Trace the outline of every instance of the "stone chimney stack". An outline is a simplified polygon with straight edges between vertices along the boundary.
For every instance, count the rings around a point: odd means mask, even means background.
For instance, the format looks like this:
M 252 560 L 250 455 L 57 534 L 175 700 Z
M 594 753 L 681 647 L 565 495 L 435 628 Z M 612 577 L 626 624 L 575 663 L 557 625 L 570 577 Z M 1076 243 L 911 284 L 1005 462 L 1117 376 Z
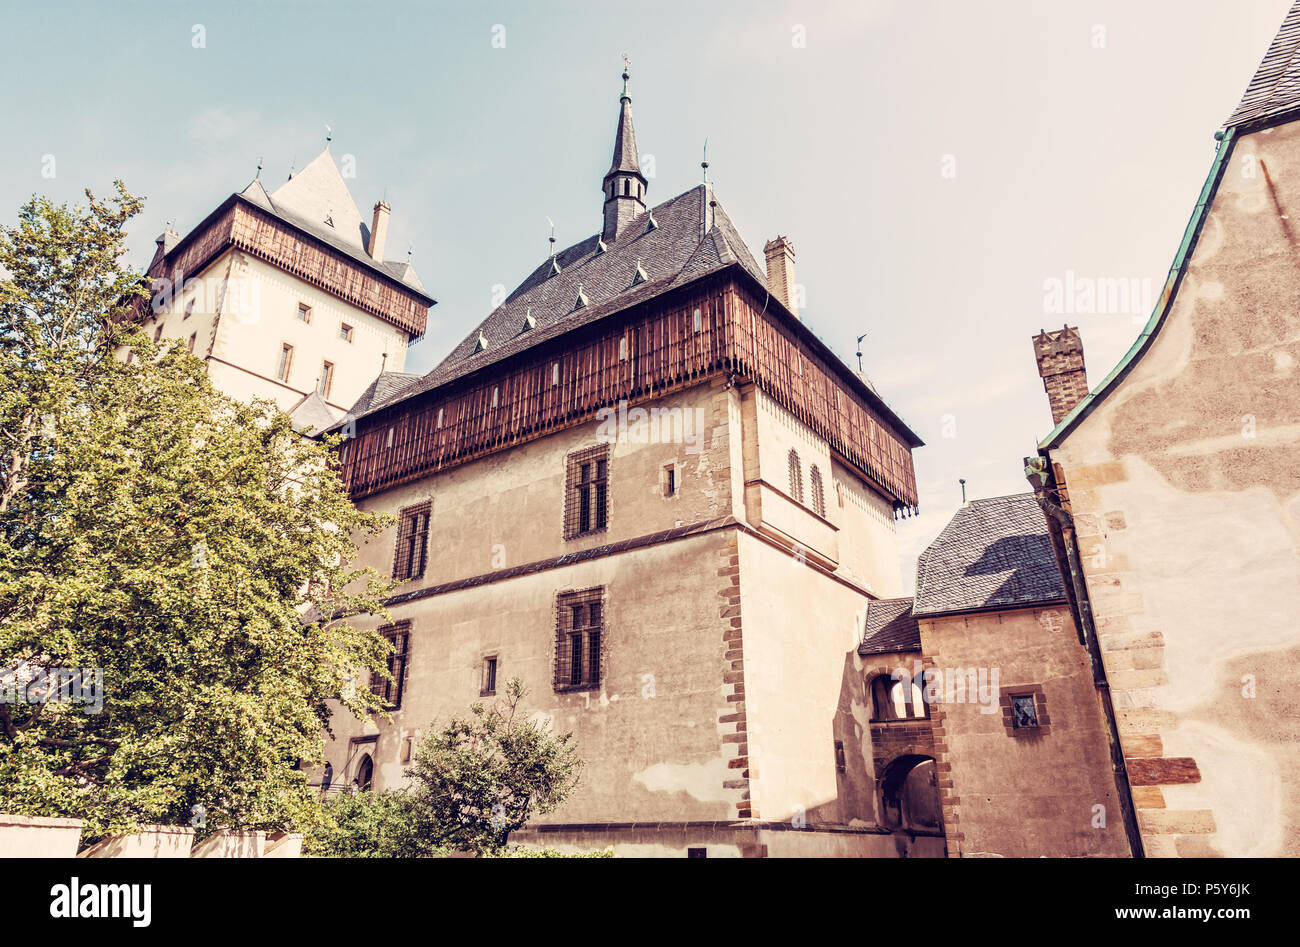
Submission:
M 180 239 L 180 235 L 168 225 L 162 234 L 156 239 L 156 243 L 159 247 L 162 254 L 170 253 Z
M 772 295 L 779 299 L 798 319 L 799 315 L 796 300 L 795 257 L 793 243 L 784 236 L 779 236 L 775 239 L 767 241 L 764 247 L 768 288 Z
M 374 213 L 367 252 L 377 262 L 383 262 L 383 252 L 386 240 L 386 234 L 391 207 L 385 201 L 381 200 L 374 205 Z
M 1058 424 L 1089 394 L 1081 338 L 1076 328 L 1065 326 L 1060 330 L 1042 331 L 1032 339 L 1039 373 L 1042 378 L 1052 413 L 1054 426 Z

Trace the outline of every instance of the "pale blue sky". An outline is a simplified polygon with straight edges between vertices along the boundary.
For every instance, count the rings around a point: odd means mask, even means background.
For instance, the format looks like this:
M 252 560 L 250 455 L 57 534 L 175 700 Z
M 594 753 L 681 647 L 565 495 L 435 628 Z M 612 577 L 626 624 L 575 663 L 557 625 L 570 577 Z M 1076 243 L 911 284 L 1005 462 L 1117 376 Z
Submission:
M 928 443 L 915 454 L 923 515 L 899 526 L 909 586 L 917 553 L 959 505 L 959 476 L 973 498 L 1023 491 L 1021 460 L 1051 425 L 1028 337 L 1067 319 L 1044 310 L 1044 280 L 1077 276 L 1163 281 L 1212 157 L 1213 133 L 1231 111 L 1289 6 L 1289 0 L 1105 2 L 750 2 L 369 4 L 323 3 L 208 3 L 7 4 L 0 43 L 5 68 L 0 204 L 5 220 L 34 191 L 69 200 L 120 177 L 150 202 L 131 238 L 134 264 L 146 264 L 165 219 L 183 234 L 253 176 L 259 155 L 269 189 L 322 150 L 325 123 L 334 126 L 333 154 L 356 156 L 352 192 L 364 216 L 384 192 L 393 208 L 389 256 L 413 249 L 416 269 L 437 300 L 426 338 L 412 350 L 409 370 L 428 370 L 490 310 L 494 284 L 512 287 L 545 256 L 548 215 L 563 246 L 597 230 L 616 117 L 622 51 L 632 56 L 634 114 L 641 153 L 655 156 L 649 202 L 664 201 L 698 182 L 701 144 L 706 136 L 716 193 L 761 261 L 763 240 L 782 232 L 795 242 L 807 324 L 852 365 L 856 336 L 866 331 L 864 366 L 888 402 Z M 1102 379 L 1138 333 L 1143 314 L 1070 316 L 1082 330 L 1091 384 Z M 56 177 L 42 178 L 44 156 L 54 155 Z M 204 27 L 206 48 L 193 48 L 194 25 Z M 492 46 L 497 24 L 505 27 L 505 48 Z M 942 176 L 946 154 L 955 161 L 955 177 Z

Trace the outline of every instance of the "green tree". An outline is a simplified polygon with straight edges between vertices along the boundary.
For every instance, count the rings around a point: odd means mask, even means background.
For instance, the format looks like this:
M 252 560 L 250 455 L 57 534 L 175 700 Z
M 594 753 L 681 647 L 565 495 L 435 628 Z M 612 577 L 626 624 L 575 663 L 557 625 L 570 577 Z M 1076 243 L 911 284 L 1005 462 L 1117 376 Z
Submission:
M 477 852 L 495 852 L 505 847 L 510 832 L 523 827 L 532 815 L 554 811 L 577 785 L 581 763 L 569 733 L 559 735 L 523 717 L 522 706 L 525 690 L 519 679 L 508 681 L 503 696 L 488 705 L 478 702 L 471 705 L 471 717 L 453 717 L 446 726 L 427 735 L 416 749 L 408 775 L 414 779 L 414 797 L 427 814 L 427 823 L 435 828 L 437 845 Z
M 326 857 L 408 857 L 445 855 L 458 851 L 513 857 L 560 857 L 556 854 L 505 848 L 509 833 L 523 826 L 533 814 L 553 811 L 574 789 L 582 763 L 572 745 L 572 734 L 554 735 L 549 728 L 522 718 L 523 686 L 517 679 L 507 682 L 503 696 L 490 704 L 473 703 L 469 718 L 453 717 L 444 727 L 429 734 L 416 749 L 408 775 L 413 781 L 411 787 L 383 793 L 342 794 L 322 804 L 317 820 L 305 831 L 304 854 Z
M 86 839 L 152 822 L 246 828 L 292 826 L 317 808 L 298 762 L 319 760 L 332 698 L 359 716 L 378 706 L 368 688 L 348 686 L 353 674 L 383 669 L 389 647 L 377 633 L 352 628 L 349 616 L 382 612 L 388 584 L 372 570 L 352 570 L 353 535 L 377 532 L 387 521 L 351 506 L 328 446 L 303 438 L 271 403 L 239 404 L 214 391 L 201 362 L 174 345 L 156 346 L 130 315 L 147 293 L 141 277 L 122 264 L 124 226 L 142 204 L 118 183 L 116 197 L 70 208 L 36 197 L 22 207 L 16 227 L 0 228 L 0 667 L 8 667 L 9 699 L 0 685 L 0 811 L 83 818 Z M 13 692 L 15 661 L 30 669 L 87 668 L 102 672 L 103 698 L 100 711 L 63 701 L 32 702 L 30 693 Z

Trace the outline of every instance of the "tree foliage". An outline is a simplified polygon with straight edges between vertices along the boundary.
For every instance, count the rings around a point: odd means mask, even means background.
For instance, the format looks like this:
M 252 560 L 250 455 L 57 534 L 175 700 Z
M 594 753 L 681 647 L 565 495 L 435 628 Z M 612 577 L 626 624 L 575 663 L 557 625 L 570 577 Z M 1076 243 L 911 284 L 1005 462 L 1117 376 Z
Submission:
M 27 669 L 88 668 L 103 674 L 103 706 L 97 714 L 73 703 L 0 698 L 0 811 L 85 818 L 84 838 L 125 831 L 145 822 L 250 828 L 292 825 L 316 806 L 297 763 L 319 760 L 332 698 L 359 715 L 378 705 L 367 688 L 346 687 L 357 670 L 382 670 L 389 647 L 377 633 L 351 628 L 348 616 L 382 612 L 387 583 L 371 570 L 352 570 L 353 535 L 378 532 L 386 521 L 351 506 L 327 446 L 301 437 L 273 404 L 238 404 L 213 389 L 202 362 L 173 344 L 157 346 L 130 316 L 131 305 L 147 294 L 141 277 L 122 264 L 124 226 L 142 204 L 118 183 L 116 197 L 70 208 L 35 197 L 21 209 L 17 225 L 0 230 L 0 669 L 25 661 Z
M 304 853 L 322 856 L 433 856 L 459 851 L 515 857 L 547 857 L 542 854 L 505 848 L 509 833 L 522 827 L 533 815 L 552 811 L 574 790 L 582 764 L 572 743 L 572 734 L 554 735 L 548 726 L 523 718 L 522 705 L 526 691 L 517 679 L 510 680 L 499 700 L 471 705 L 469 717 L 456 717 L 424 738 L 413 755 L 409 788 L 378 794 L 362 793 L 329 800 L 322 806 L 321 819 L 305 836 Z

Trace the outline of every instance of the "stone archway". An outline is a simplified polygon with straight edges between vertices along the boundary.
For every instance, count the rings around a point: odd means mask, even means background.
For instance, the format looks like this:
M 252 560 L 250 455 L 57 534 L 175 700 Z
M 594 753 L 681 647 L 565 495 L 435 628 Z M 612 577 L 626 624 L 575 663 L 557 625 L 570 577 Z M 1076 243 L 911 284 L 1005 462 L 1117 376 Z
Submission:
M 939 794 L 934 758 L 926 755 L 910 753 L 896 757 L 883 770 L 878 781 L 881 826 L 897 832 L 934 834 L 942 831 L 942 809 Z

